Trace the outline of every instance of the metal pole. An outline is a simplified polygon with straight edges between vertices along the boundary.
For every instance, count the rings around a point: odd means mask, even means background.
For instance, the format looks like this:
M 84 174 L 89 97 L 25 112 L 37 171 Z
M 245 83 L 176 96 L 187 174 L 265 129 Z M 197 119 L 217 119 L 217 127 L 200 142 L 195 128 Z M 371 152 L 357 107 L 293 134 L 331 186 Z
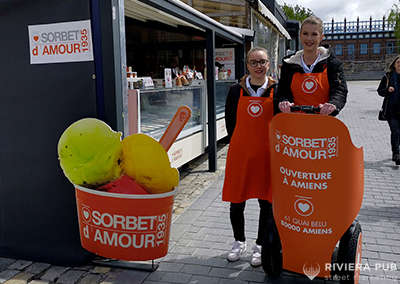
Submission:
M 216 107 L 215 92 L 216 88 L 215 75 L 215 30 L 206 30 L 206 37 L 207 41 L 206 46 L 206 53 L 207 75 L 207 103 L 208 125 L 208 149 L 209 171 L 215 173 L 217 164 L 216 155 Z

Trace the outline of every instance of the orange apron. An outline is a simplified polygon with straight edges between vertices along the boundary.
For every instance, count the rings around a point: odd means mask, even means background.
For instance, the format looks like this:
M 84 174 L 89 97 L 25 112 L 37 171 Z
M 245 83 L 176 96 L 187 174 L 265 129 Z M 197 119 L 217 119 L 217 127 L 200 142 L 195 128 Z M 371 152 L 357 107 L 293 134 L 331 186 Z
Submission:
M 324 103 L 328 102 L 329 98 L 329 92 L 330 88 L 327 73 L 327 68 L 325 68 L 323 72 L 319 73 L 302 73 L 296 72 L 293 76 L 291 86 L 291 90 L 293 95 L 294 105 L 308 105 L 317 106 Z
M 273 91 L 272 89 L 269 97 L 259 97 L 243 96 L 243 89 L 241 89 L 240 96 L 237 109 L 236 124 L 228 150 L 222 198 L 223 201 L 238 203 L 254 198 L 272 201 L 270 179 L 270 161 L 268 131 L 269 131 L 269 123 L 273 116 Z

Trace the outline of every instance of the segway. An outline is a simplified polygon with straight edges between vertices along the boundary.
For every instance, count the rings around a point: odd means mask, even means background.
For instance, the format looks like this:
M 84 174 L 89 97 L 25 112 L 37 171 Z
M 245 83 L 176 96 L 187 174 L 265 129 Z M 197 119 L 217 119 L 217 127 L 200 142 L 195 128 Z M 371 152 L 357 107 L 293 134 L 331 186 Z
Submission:
M 339 120 L 331 116 L 309 114 L 319 113 L 319 108 L 311 106 L 295 106 L 290 109 L 295 113 L 282 113 L 275 116 L 270 123 L 270 137 L 272 192 L 272 216 L 268 224 L 268 235 L 263 242 L 261 255 L 263 269 L 271 278 L 277 278 L 285 270 L 305 275 L 312 280 L 316 277 L 328 280 L 338 280 L 342 283 L 358 283 L 361 265 L 362 233 L 360 223 L 355 219 L 361 207 L 364 185 L 363 150 L 353 145 L 347 127 Z

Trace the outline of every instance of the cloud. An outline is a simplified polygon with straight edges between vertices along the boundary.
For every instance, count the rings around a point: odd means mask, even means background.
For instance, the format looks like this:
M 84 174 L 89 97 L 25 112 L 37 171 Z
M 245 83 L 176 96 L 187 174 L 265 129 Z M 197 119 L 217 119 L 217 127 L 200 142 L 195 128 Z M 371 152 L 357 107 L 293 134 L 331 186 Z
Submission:
M 358 16 L 362 20 L 368 20 L 371 15 L 373 19 L 381 19 L 384 15 L 387 17 L 393 4 L 398 3 L 398 0 L 386 0 L 382 1 L 372 0 L 335 0 L 331 1 L 311 0 L 305 0 L 301 1 L 295 0 L 278 0 L 281 4 L 286 3 L 289 5 L 299 5 L 310 9 L 319 17 L 324 21 L 329 21 L 333 18 L 337 21 L 343 21 L 345 17 L 349 21 L 356 21 Z

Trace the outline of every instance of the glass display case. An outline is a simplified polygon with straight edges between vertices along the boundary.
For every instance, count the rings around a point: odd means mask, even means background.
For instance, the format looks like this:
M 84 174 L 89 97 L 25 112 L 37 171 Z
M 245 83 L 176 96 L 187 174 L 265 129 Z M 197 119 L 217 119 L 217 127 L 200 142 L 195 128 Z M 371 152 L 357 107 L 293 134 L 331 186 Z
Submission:
M 234 80 L 217 80 L 216 83 L 216 111 L 217 119 L 224 117 L 225 109 L 226 98 L 230 87 L 238 81 Z
M 180 105 L 185 105 L 192 109 L 192 115 L 190 119 L 179 136 L 178 139 L 189 135 L 197 131 L 201 131 L 203 128 L 203 114 L 204 84 L 197 86 L 185 86 L 181 87 L 140 90 L 139 94 L 138 125 L 139 132 L 147 134 L 157 140 L 161 138 L 171 120 Z

